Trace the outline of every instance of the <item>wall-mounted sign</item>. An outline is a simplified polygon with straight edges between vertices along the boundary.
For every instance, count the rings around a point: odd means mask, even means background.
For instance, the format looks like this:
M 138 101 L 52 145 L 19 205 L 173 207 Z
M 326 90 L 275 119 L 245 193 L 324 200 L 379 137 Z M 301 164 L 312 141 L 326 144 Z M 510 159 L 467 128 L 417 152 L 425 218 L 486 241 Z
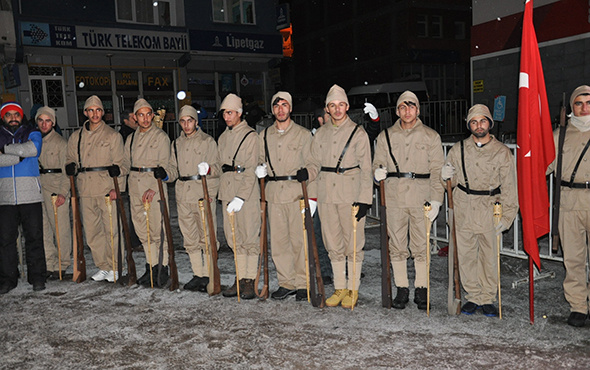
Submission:
M 33 22 L 21 22 L 22 38 L 23 45 L 34 46 L 42 46 L 93 49 L 125 50 L 142 51 L 184 52 L 189 51 L 188 33 L 174 32 L 163 32 L 131 29 L 106 28 L 50 24 Z
M 477 80 L 473 81 L 473 92 L 475 93 L 479 93 L 484 91 L 484 81 L 482 80 Z
M 494 99 L 494 103 L 493 120 L 496 121 L 504 121 L 505 116 L 506 104 L 506 96 L 500 95 L 502 96 L 498 96 Z
M 77 71 L 75 75 L 75 82 L 77 91 L 111 91 L 111 77 L 109 71 Z
M 282 39 L 280 33 L 272 34 L 252 34 L 216 31 L 202 31 L 190 30 L 190 44 L 191 50 L 222 52 L 268 54 L 273 54 L 282 55 Z
M 139 91 L 138 73 L 136 72 L 116 72 L 115 74 L 117 91 Z
M 157 72 L 149 73 L 143 72 L 143 91 L 173 91 L 173 77 L 172 73 L 165 73 Z

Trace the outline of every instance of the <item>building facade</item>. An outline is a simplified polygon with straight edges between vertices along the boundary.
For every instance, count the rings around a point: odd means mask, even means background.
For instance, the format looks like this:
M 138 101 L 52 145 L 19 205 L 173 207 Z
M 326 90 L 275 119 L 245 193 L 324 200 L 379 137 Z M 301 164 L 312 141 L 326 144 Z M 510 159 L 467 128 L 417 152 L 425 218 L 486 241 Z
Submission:
M 473 0 L 473 21 L 471 45 L 472 102 L 486 104 L 492 109 L 497 96 L 505 96 L 504 118 L 497 121 L 497 130 L 506 133 L 516 132 L 518 97 L 518 83 L 524 2 L 507 0 L 487 1 Z M 563 93 L 566 92 L 566 105 L 569 111 L 569 95 L 578 85 L 590 83 L 590 5 L 589 1 L 571 0 L 534 0 L 533 20 L 538 41 L 543 68 L 549 104 L 554 123 L 558 122 Z
M 63 127 L 78 127 L 85 119 L 82 110 L 85 99 L 91 95 L 99 95 L 105 107 L 105 121 L 110 124 L 119 124 L 119 113 L 132 107 L 137 97 L 145 97 L 155 108 L 164 107 L 167 111 L 166 120 L 174 121 L 179 104 L 198 103 L 212 116 L 228 91 L 238 93 L 251 103 L 264 104 L 273 93 L 269 78 L 269 62 L 282 57 L 281 35 L 276 29 L 275 0 L 177 0 L 151 1 L 145 0 L 66 1 L 12 0 L 12 10 L 16 33 L 16 45 L 13 62 L 7 55 L 5 63 L 17 65 L 20 85 L 5 90 L 22 102 L 26 112 L 35 105 L 48 105 L 56 109 L 58 123 Z M 178 101 L 177 94 L 180 90 L 186 92 L 185 102 Z

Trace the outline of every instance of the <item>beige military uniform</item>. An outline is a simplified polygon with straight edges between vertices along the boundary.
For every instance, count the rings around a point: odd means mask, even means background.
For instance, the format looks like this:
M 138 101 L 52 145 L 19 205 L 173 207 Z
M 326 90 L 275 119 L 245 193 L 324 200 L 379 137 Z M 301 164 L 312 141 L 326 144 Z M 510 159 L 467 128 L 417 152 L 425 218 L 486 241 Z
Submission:
M 563 252 L 563 257 L 566 273 L 563 284 L 565 297 L 569 304 L 572 312 L 588 313 L 588 300 L 590 292 L 587 282 L 586 261 L 590 251 L 586 235 L 590 230 L 590 190 L 583 188 L 572 188 L 562 185 L 559 218 L 559 230 Z M 566 133 L 562 157 L 562 180 L 570 183 L 573 170 L 586 144 L 590 139 L 590 131 L 582 132 L 571 124 L 567 124 Z M 574 179 L 574 183 L 583 184 L 590 182 L 590 153 L 586 152 L 581 161 Z M 554 132 L 555 147 L 557 152 L 559 129 Z M 553 171 L 556 165 L 555 160 L 550 167 L 549 172 Z
M 407 272 L 407 260 L 411 255 L 414 259 L 414 264 L 416 273 L 414 284 L 416 288 L 427 287 L 427 272 L 426 259 L 427 255 L 426 230 L 424 211 L 425 202 L 437 201 L 443 203 L 443 187 L 439 179 L 444 157 L 440 136 L 432 129 L 424 125 L 419 118 L 411 129 L 403 129 L 399 119 L 394 125 L 381 132 L 377 138 L 377 143 L 373 165 L 373 171 L 382 166 L 389 173 L 396 173 L 399 167 L 400 173 L 412 173 L 422 175 L 430 175 L 430 178 L 406 178 L 388 177 L 385 181 L 385 187 L 390 258 L 394 273 L 394 279 L 396 286 L 405 288 L 409 287 Z M 392 153 L 397 163 L 397 167 L 392 158 L 388 144 L 386 134 L 390 140 Z M 408 232 L 410 236 L 410 242 L 408 246 Z
M 212 201 L 210 202 L 213 218 L 214 230 L 217 230 L 216 215 L 216 198 L 219 186 L 220 169 L 217 145 L 212 137 L 198 129 L 192 136 L 188 137 L 183 133 L 173 142 L 171 152 L 173 157 L 172 162 L 178 173 L 178 179 L 175 185 L 175 192 L 178 214 L 179 227 L 183 235 L 184 246 L 190 258 L 193 274 L 200 277 L 209 277 L 206 255 L 207 257 L 205 234 L 199 206 L 199 199 L 204 199 L 201 179 L 197 179 L 199 163 L 204 162 L 209 163 L 210 171 L 207 176 L 208 194 Z
M 258 185 L 255 170 L 259 156 L 259 147 L 258 138 L 255 131 L 243 120 L 231 129 L 227 128 L 221 135 L 218 141 L 218 147 L 220 163 L 229 165 L 240 166 L 244 171 L 230 171 L 221 174 L 218 198 L 222 201 L 224 220 L 224 233 L 229 246 L 236 249 L 239 279 L 255 279 L 257 273 L 258 259 L 260 253 L 259 234 L 261 225 L 260 210 L 260 189 Z M 245 200 L 241 210 L 235 214 L 235 222 L 236 246 L 233 246 L 232 231 L 228 214 L 226 210 L 228 204 L 235 196 Z M 242 140 L 247 133 L 248 137 L 240 144 Z
M 312 141 L 311 148 L 311 153 L 307 167 L 309 172 L 310 181 L 315 181 L 317 188 L 318 210 L 322 223 L 322 234 L 324 243 L 329 254 L 334 274 L 334 289 L 358 290 L 364 253 L 365 235 L 364 230 L 366 217 L 358 221 L 357 232 L 356 277 L 353 273 L 353 225 L 352 206 L 354 202 L 372 204 L 372 191 L 373 187 L 371 167 L 371 154 L 368 136 L 363 128 L 359 126 L 353 137 L 340 165 L 341 168 L 350 169 L 338 174 L 333 172 L 321 171 L 321 167 L 336 167 L 344 147 L 356 125 L 349 117 L 340 126 L 330 125 L 324 125 L 318 129 Z M 346 279 L 347 261 L 348 258 L 348 276 L 353 278 Z
M 162 266 L 168 266 L 168 245 L 161 239 L 163 230 L 161 206 L 159 202 L 160 196 L 157 180 L 154 176 L 153 169 L 159 166 L 163 167 L 168 175 L 167 183 L 177 177 L 176 167 L 170 152 L 170 139 L 164 131 L 153 125 L 145 132 L 138 130 L 127 138 L 125 145 L 125 156 L 129 162 L 131 167 L 129 174 L 128 182 L 132 220 L 137 234 L 144 248 L 147 263 L 154 267 L 159 264 L 159 249 L 162 243 L 163 253 Z M 149 217 L 150 244 L 148 247 L 148 238 L 146 220 L 146 214 L 142 198 L 144 194 L 149 188 L 156 193 L 150 206 Z M 164 183 L 163 189 L 167 203 L 168 199 L 167 187 Z M 136 169 L 141 169 L 141 172 Z
M 42 150 L 38 159 L 41 173 L 40 177 L 43 199 L 43 229 L 45 256 L 48 271 L 59 271 L 61 262 L 61 270 L 64 271 L 70 266 L 72 247 L 70 216 L 70 183 L 65 171 L 67 144 L 67 140 L 52 129 L 42 140 Z M 59 231 L 59 235 L 56 234 L 55 215 L 52 200 L 52 194 L 65 196 L 65 203 L 57 208 L 57 224 Z M 57 241 L 58 237 L 61 255 L 58 257 Z
M 110 219 L 105 197 L 114 187 L 113 180 L 109 175 L 107 170 L 95 171 L 79 172 L 76 178 L 77 191 L 80 198 L 82 222 L 86 240 L 92 252 L 94 263 L 100 270 L 113 271 L 110 232 Z M 124 176 L 129 172 L 129 162 L 125 158 L 122 138 L 119 133 L 101 121 L 100 126 L 93 131 L 88 130 L 89 124 L 85 123 L 83 127 L 72 134 L 68 141 L 66 163 L 76 163 L 79 168 L 86 168 L 107 167 L 115 164 L 120 167 L 121 175 L 118 180 L 120 188 L 124 188 Z M 112 201 L 111 214 L 113 222 L 113 230 L 114 240 L 118 239 L 116 204 Z M 117 258 L 115 258 L 115 272 L 117 269 Z
M 455 174 L 452 179 L 454 208 L 460 276 L 463 287 L 467 293 L 466 299 L 478 305 L 493 304 L 497 291 L 497 256 L 496 235 L 493 214 L 494 202 L 499 201 L 502 205 L 502 224 L 509 228 L 518 212 L 518 199 L 514 158 L 509 148 L 494 138 L 482 147 L 478 147 L 471 136 L 464 140 L 464 149 L 465 167 L 470 190 L 481 191 L 491 191 L 500 187 L 501 193 L 493 196 L 468 194 L 456 185 L 466 186 L 462 163 L 460 143 L 456 143 L 448 153 L 447 162 L 454 166 Z
M 289 289 L 306 289 L 306 276 L 304 243 L 303 238 L 303 227 L 299 200 L 303 197 L 301 184 L 296 180 L 296 171 L 305 166 L 306 160 L 310 153 L 311 133 L 291 120 L 289 126 L 281 133 L 275 124 L 260 133 L 260 163 L 266 163 L 268 174 L 265 196 L 268 203 L 272 258 L 277 270 L 279 286 Z M 280 178 L 291 176 L 290 180 Z M 266 142 L 267 154 L 265 148 L 265 136 Z

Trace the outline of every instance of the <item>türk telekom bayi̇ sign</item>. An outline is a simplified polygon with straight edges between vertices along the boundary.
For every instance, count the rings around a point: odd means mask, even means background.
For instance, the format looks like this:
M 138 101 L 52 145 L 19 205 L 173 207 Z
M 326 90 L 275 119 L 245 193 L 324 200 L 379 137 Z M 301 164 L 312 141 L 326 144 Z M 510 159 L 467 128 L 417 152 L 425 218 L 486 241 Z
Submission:
M 175 32 L 161 32 L 131 29 L 113 28 L 104 28 L 80 26 L 59 25 L 31 22 L 21 22 L 22 38 L 23 45 L 32 46 L 43 46 L 85 49 L 99 49 L 140 51 L 185 52 L 190 50 L 190 45 L 187 33 Z

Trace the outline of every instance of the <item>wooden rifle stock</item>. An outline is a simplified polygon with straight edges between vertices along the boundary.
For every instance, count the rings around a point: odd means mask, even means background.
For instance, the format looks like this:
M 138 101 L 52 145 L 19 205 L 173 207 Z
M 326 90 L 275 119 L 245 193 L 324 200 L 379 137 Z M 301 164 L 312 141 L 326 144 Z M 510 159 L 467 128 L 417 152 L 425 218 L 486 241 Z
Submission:
M 313 306 L 323 308 L 325 305 L 325 294 L 323 282 L 320 269 L 319 258 L 315 236 L 313 221 L 310 209 L 306 181 L 301 182 L 303 196 L 305 204 L 305 224 L 307 232 L 308 244 L 309 254 L 308 252 L 310 283 L 310 296 Z
M 220 278 L 220 274 L 218 266 L 218 257 L 216 237 L 216 231 L 214 226 L 209 194 L 206 176 L 201 176 L 201 181 L 203 189 L 203 195 L 205 211 L 209 230 L 208 234 L 210 242 L 210 256 L 212 264 L 212 276 L 210 276 L 210 281 L 211 287 L 208 287 L 207 291 L 210 296 L 218 294 L 221 292 Z
M 461 313 L 461 292 L 459 268 L 456 235 L 456 229 L 454 217 L 454 205 L 453 201 L 451 180 L 449 178 L 446 182 L 446 188 L 448 200 L 448 206 L 450 210 L 453 210 L 453 217 L 451 231 L 453 242 L 453 255 L 447 258 L 453 258 L 453 263 L 454 295 L 454 305 L 456 306 L 456 310 L 455 314 L 458 315 Z
M 74 176 L 70 176 L 70 181 L 72 204 L 74 228 L 74 236 L 76 249 L 74 254 L 73 277 L 73 282 L 80 283 L 86 280 L 86 263 L 84 255 L 84 244 L 80 212 L 80 204 L 77 196 Z
M 169 214 L 163 187 L 161 179 L 157 178 L 158 188 L 160 195 L 160 199 L 161 205 L 162 215 L 164 219 L 164 223 L 166 238 L 168 242 L 168 246 L 169 262 L 171 283 L 169 289 L 171 292 L 179 288 L 179 284 L 177 266 L 175 260 L 174 253 L 174 248 L 171 227 Z
M 113 177 L 114 188 L 116 193 L 117 199 L 117 204 L 119 211 L 122 226 L 125 240 L 126 259 L 128 271 L 128 286 L 135 285 L 137 281 L 136 266 L 132 254 L 132 247 L 131 243 L 129 226 L 127 220 L 126 213 L 118 182 L 118 177 Z M 122 262 L 119 258 L 119 270 L 121 270 Z M 118 255 L 121 256 L 120 247 L 119 249 Z M 119 278 L 121 278 L 121 274 L 119 274 Z M 124 281 L 120 279 L 119 281 Z
M 555 254 L 558 250 L 560 242 L 559 229 L 558 230 L 560 205 L 561 191 L 562 165 L 562 156 L 566 130 L 566 117 L 565 96 L 564 92 L 562 100 L 562 105 L 560 113 L 560 119 L 558 143 L 557 154 L 557 160 L 554 179 L 555 179 L 554 186 L 553 213 L 551 233 L 552 235 L 552 250 Z
M 269 282 L 268 259 L 268 246 L 267 223 L 267 204 L 265 196 L 265 181 L 264 177 L 259 179 L 260 184 L 261 198 L 260 204 L 261 208 L 261 215 L 262 219 L 260 241 L 260 259 L 257 274 L 255 281 L 255 292 L 258 297 L 262 299 L 267 299 L 269 295 Z M 264 274 L 263 288 L 259 292 L 258 288 L 261 270 L 264 263 L 264 268 L 263 272 Z
M 386 210 L 385 189 L 384 180 L 379 181 L 380 195 L 379 212 L 380 220 L 381 254 L 382 275 L 381 276 L 382 280 L 381 289 L 382 307 L 390 309 L 392 306 L 392 294 L 391 273 L 390 266 L 389 243 L 389 239 L 387 231 L 387 219 Z

